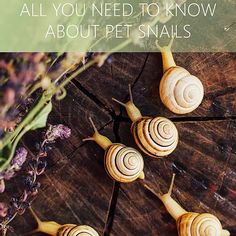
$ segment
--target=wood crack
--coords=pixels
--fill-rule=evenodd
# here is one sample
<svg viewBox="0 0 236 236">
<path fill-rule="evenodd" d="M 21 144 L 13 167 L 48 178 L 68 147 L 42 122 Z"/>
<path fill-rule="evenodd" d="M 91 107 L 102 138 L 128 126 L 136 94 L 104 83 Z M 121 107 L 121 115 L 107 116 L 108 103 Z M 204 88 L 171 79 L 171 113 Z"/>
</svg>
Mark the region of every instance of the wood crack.
<svg viewBox="0 0 236 236">
<path fill-rule="evenodd" d="M 101 101 L 93 94 L 86 89 L 86 88 L 81 85 L 79 81 L 75 79 L 75 80 L 72 81 L 73 84 L 85 95 L 97 105 L 104 110 L 113 118 L 115 115 L 115 113 L 113 109 L 109 107 Z"/>
<path fill-rule="evenodd" d="M 108 212 L 106 222 L 104 229 L 103 236 L 108 236 L 112 230 L 113 223 L 115 214 L 118 197 L 120 189 L 120 183 L 116 182 L 114 182 L 114 184 Z M 113 132 L 115 137 L 115 141 L 119 143 L 121 139 L 119 133 L 120 124 L 124 119 L 122 116 L 122 109 L 120 109 L 120 114 L 118 115 L 115 114 L 115 112 L 110 113 L 114 121 Z M 132 85 L 133 87 L 137 81 L 138 81 L 142 74 L 146 65 L 149 55 L 148 53 L 146 57 L 140 72 Z M 113 77 L 113 75 L 114 77 L 112 65 L 111 67 L 111 71 L 112 79 L 114 79 Z M 128 94 L 127 97 L 128 99 Z"/>
<path fill-rule="evenodd" d="M 109 206 L 109 210 L 107 216 L 106 223 L 104 229 L 103 236 L 107 236 L 111 234 L 110 233 L 112 229 L 115 213 L 117 202 L 118 197 L 120 189 L 120 183 L 116 182 L 114 182 L 113 191 L 112 190 L 112 195 Z"/>
<path fill-rule="evenodd" d="M 146 57 L 144 61 L 143 65 L 139 74 L 135 80 L 133 84 L 133 86 L 138 82 L 142 75 L 148 60 L 150 53 L 147 53 Z"/>
<path fill-rule="evenodd" d="M 172 121 L 176 123 L 181 122 L 199 122 L 216 121 L 231 121 L 236 120 L 236 116 L 229 116 L 227 117 L 182 117 L 168 118 Z"/>
<path fill-rule="evenodd" d="M 86 145 L 86 142 L 82 142 L 77 148 L 67 155 L 68 156 L 70 156 L 72 158 L 77 151 L 79 149 L 85 145 Z M 114 120 L 111 120 L 99 129 L 97 130 L 100 131 L 101 131 L 111 124 L 113 121 Z"/>
</svg>

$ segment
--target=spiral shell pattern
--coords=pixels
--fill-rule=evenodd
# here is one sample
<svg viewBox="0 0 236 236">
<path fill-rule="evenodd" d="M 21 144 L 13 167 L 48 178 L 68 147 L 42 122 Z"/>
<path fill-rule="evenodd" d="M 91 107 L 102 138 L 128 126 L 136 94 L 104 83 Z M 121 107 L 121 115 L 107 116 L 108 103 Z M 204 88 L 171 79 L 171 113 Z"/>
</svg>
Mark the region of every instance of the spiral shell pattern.
<svg viewBox="0 0 236 236">
<path fill-rule="evenodd" d="M 68 225 L 63 225 L 59 230 L 57 234 L 57 236 L 99 236 L 97 232 L 91 227 L 86 225 L 83 225 L 79 226 L 71 224 L 66 224 Z"/>
<path fill-rule="evenodd" d="M 222 234 L 222 226 L 219 220 L 214 215 L 206 213 L 201 214 L 188 212 L 190 213 L 183 214 L 177 221 L 178 233 L 179 236 L 221 236 Z"/>
<path fill-rule="evenodd" d="M 141 154 L 136 150 L 130 147 L 127 147 L 122 144 L 112 144 L 108 149 L 105 154 L 105 159 L 106 169 L 111 178 L 119 182 L 123 182 L 126 183 L 131 182 L 135 180 L 140 177 L 143 172 L 144 164 L 144 162 Z"/>
<path fill-rule="evenodd" d="M 191 112 L 197 108 L 201 103 L 203 99 L 204 95 L 204 89 L 202 84 L 200 80 L 196 77 L 190 74 L 188 71 L 181 67 L 172 67 L 165 73 L 160 83 L 160 96 L 162 101 L 165 106 L 173 112 L 177 114 L 185 114 Z"/>
<path fill-rule="evenodd" d="M 136 143 L 143 152 L 150 156 L 155 157 L 162 157 L 168 155 L 174 151 L 178 143 L 178 132 L 173 122 L 168 119 L 161 117 L 151 118 L 147 117 L 143 117 L 143 118 L 139 120 L 132 124 L 131 131 L 134 137 Z"/>
</svg>

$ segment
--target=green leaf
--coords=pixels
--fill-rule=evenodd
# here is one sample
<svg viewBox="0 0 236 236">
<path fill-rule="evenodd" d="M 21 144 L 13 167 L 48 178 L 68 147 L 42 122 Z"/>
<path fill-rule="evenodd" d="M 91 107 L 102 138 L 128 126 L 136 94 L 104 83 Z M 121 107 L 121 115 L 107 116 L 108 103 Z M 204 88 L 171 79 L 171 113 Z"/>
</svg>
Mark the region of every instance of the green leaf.
<svg viewBox="0 0 236 236">
<path fill-rule="evenodd" d="M 52 109 L 52 105 L 51 100 L 33 119 L 18 135 L 15 139 L 13 143 L 9 144 L 6 146 L 1 150 L 0 151 L 0 172 L 6 169 L 10 163 L 15 153 L 16 148 L 18 143 L 24 134 L 28 132 L 30 130 L 35 130 L 40 128 L 44 128 L 46 125 L 48 116 Z"/>
<path fill-rule="evenodd" d="M 6 146 L 1 150 L 0 151 L 0 171 L 2 171 L 7 168 L 15 152 L 15 148 L 10 144 Z"/>
<path fill-rule="evenodd" d="M 44 128 L 45 127 L 47 122 L 48 116 L 52 109 L 52 105 L 51 100 L 36 116 L 33 120 L 29 125 L 30 130 L 35 130 L 40 128 Z"/>
</svg>

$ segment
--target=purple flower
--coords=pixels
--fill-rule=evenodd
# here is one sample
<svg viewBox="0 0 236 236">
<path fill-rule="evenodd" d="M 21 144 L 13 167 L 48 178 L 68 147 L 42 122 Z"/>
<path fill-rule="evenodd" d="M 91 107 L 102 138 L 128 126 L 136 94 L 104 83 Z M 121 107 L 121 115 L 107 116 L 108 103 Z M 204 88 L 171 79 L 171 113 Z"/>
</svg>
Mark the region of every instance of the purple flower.
<svg viewBox="0 0 236 236">
<path fill-rule="evenodd" d="M 2 172 L 0 172 L 0 193 L 3 193 L 5 190 L 5 181 L 3 180 L 9 180 L 14 177 L 16 172 L 19 171 L 26 160 L 27 155 L 28 153 L 26 149 L 22 147 L 21 147 L 17 149 L 15 155 L 11 161 L 9 166 L 8 169 Z"/>
<path fill-rule="evenodd" d="M 0 202 L 0 217 L 4 218 L 4 216 L 5 218 L 8 212 L 8 208 L 6 204 L 2 202 Z"/>
<path fill-rule="evenodd" d="M 47 131 L 45 135 L 47 141 L 49 142 L 53 142 L 57 139 L 59 138 L 62 139 L 66 139 L 70 137 L 71 135 L 71 129 L 61 124 L 57 125 L 51 125 Z"/>
<path fill-rule="evenodd" d="M 9 180 L 15 176 L 15 171 L 13 167 L 12 169 L 11 165 L 5 172 L 1 173 L 1 178 L 6 179 L 4 180 Z"/>
<path fill-rule="evenodd" d="M 108 64 L 112 64 L 113 60 L 113 56 L 109 56 L 107 59 Z"/>
<path fill-rule="evenodd" d="M 13 166 L 15 170 L 20 170 L 22 166 L 26 160 L 27 154 L 28 156 L 28 151 L 23 147 L 21 147 L 17 149 L 16 153 L 11 162 L 11 166 Z"/>
</svg>

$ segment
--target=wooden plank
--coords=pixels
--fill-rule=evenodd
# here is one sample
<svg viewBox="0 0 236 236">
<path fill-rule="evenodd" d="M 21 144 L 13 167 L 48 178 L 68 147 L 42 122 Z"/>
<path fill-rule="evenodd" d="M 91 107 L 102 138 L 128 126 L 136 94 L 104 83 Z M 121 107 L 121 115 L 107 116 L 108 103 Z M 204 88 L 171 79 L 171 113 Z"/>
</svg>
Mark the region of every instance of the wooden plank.
<svg viewBox="0 0 236 236">
<path fill-rule="evenodd" d="M 178 123 L 177 127 L 180 133 L 180 142 L 175 152 L 169 157 L 162 160 L 158 160 L 145 156 L 145 163 L 146 183 L 157 191 L 167 191 L 173 171 L 177 173 L 173 197 L 181 203 L 188 211 L 203 212 L 210 212 L 218 216 L 225 227 L 230 229 L 232 233 L 236 231 L 235 223 L 236 219 L 236 200 L 235 195 L 236 189 L 234 184 L 236 180 L 235 160 L 236 156 L 235 149 L 235 145 L 231 140 L 235 140 L 236 122 L 229 119 L 228 121 L 188 122 Z M 117 235 L 122 232 L 122 235 L 159 235 L 163 236 L 176 235 L 175 222 L 167 213 L 159 199 L 143 187 L 144 182 L 141 181 L 130 185 L 122 185 L 118 201 L 113 227 L 112 235 Z M 130 128 L 130 123 L 123 123 L 120 129 L 120 135 L 122 142 L 136 147 L 130 134 L 128 136 L 126 131 Z"/>
</svg>

